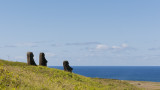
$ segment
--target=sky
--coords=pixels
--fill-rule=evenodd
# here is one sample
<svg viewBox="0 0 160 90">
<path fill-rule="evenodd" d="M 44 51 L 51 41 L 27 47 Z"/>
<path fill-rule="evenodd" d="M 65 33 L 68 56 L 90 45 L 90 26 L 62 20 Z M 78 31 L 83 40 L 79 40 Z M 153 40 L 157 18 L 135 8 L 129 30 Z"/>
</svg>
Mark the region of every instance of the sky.
<svg viewBox="0 0 160 90">
<path fill-rule="evenodd" d="M 39 53 L 44 52 L 48 61 L 48 66 L 62 66 L 63 60 L 68 60 L 71 66 L 160 66 L 160 0 L 44 0 L 1 0 L 0 3 L 0 58 L 11 61 L 27 62 L 26 52 L 34 52 L 34 59 L 37 64 L 39 64 Z"/>
</svg>

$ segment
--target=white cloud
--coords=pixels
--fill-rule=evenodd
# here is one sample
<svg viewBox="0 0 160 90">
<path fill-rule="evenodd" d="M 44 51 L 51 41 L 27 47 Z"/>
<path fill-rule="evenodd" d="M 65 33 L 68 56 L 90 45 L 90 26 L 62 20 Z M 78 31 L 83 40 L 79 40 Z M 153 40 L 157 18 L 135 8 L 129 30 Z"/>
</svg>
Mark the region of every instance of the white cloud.
<svg viewBox="0 0 160 90">
<path fill-rule="evenodd" d="M 109 48 L 108 46 L 103 44 L 100 44 L 96 46 L 96 49 L 99 50 L 105 50 Z"/>
<path fill-rule="evenodd" d="M 120 45 L 122 46 L 112 46 L 112 49 L 123 49 L 128 47 L 128 45 L 124 43 L 122 44 Z"/>
<path fill-rule="evenodd" d="M 45 53 L 46 57 L 52 57 L 56 56 L 56 54 L 48 52 L 49 53 Z"/>
<path fill-rule="evenodd" d="M 65 44 L 70 46 L 73 45 L 77 46 L 75 45 L 90 45 L 101 44 L 98 42 L 84 42 L 82 43 L 69 43 Z"/>
<path fill-rule="evenodd" d="M 17 60 L 22 60 L 26 58 L 22 56 L 15 56 L 17 57 L 13 57 Z"/>
<path fill-rule="evenodd" d="M 3 47 L 37 47 L 39 46 L 35 43 L 16 43 L 18 44 L 6 45 Z"/>
<path fill-rule="evenodd" d="M 112 46 L 112 49 L 121 49 L 121 47 L 119 46 Z"/>
<path fill-rule="evenodd" d="M 128 45 L 124 43 L 120 46 L 122 46 L 122 48 L 127 48 L 128 46 Z"/>
<path fill-rule="evenodd" d="M 103 44 L 99 44 L 96 46 L 96 50 L 110 50 L 108 49 L 113 50 L 118 50 L 127 48 L 128 46 L 128 45 L 124 43 L 118 46 L 114 45 L 109 47 L 108 45 Z"/>
<path fill-rule="evenodd" d="M 34 47 L 38 45 L 35 43 L 20 43 L 15 45 L 18 47 L 26 46 L 29 47 Z"/>
</svg>

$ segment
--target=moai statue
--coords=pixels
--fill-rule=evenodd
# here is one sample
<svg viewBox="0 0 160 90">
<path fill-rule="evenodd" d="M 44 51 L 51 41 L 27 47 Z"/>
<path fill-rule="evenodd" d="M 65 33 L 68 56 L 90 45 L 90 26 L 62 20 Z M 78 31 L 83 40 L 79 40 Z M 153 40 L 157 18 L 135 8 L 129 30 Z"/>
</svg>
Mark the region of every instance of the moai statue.
<svg viewBox="0 0 160 90">
<path fill-rule="evenodd" d="M 68 61 L 64 61 L 63 63 L 64 71 L 72 72 L 73 68 L 69 66 L 69 62 Z"/>
<path fill-rule="evenodd" d="M 39 65 L 43 66 L 47 66 L 47 60 L 45 59 L 45 55 L 42 51 L 42 53 L 40 53 L 39 58 Z"/>
<path fill-rule="evenodd" d="M 27 63 L 28 65 L 32 65 L 37 66 L 35 62 L 33 57 L 34 57 L 33 53 L 32 52 L 28 52 L 27 55 Z"/>
</svg>

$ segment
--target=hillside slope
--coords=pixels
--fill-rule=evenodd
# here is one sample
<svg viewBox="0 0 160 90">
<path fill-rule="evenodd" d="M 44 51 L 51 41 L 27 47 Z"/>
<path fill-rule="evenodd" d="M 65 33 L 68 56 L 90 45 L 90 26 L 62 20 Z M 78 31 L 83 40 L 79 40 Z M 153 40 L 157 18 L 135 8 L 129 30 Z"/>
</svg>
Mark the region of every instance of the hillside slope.
<svg viewBox="0 0 160 90">
<path fill-rule="evenodd" d="M 138 88 L 124 81 L 108 79 L 104 79 L 92 78 L 87 77 L 72 73 L 66 72 L 62 70 L 40 66 L 29 66 L 25 63 L 17 62 L 13 62 L 4 60 L 0 60 L 0 89 L 11 89 L 30 90 L 72 90 L 137 90 Z"/>
</svg>

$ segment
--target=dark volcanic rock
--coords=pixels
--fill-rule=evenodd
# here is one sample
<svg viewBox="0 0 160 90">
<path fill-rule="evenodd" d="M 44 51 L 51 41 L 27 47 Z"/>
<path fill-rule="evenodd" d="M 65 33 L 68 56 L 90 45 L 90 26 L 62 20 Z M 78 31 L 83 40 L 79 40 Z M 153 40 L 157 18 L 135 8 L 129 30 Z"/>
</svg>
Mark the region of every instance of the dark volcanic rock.
<svg viewBox="0 0 160 90">
<path fill-rule="evenodd" d="M 45 54 L 44 53 L 40 53 L 39 58 L 39 65 L 43 66 L 47 66 L 47 60 L 45 58 Z"/>
<path fill-rule="evenodd" d="M 69 66 L 69 62 L 68 61 L 64 61 L 63 63 L 64 71 L 73 72 L 71 71 L 74 69 Z"/>
<path fill-rule="evenodd" d="M 35 62 L 33 57 L 34 57 L 33 53 L 32 52 L 28 52 L 27 55 L 27 64 L 29 65 L 33 65 L 37 66 Z"/>
</svg>

